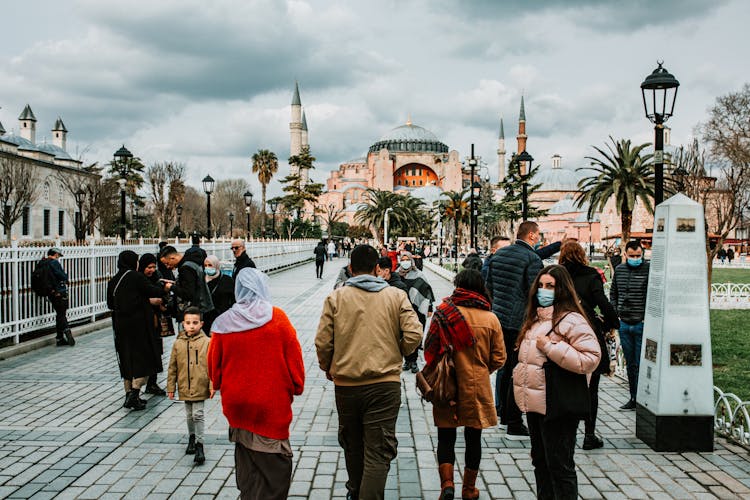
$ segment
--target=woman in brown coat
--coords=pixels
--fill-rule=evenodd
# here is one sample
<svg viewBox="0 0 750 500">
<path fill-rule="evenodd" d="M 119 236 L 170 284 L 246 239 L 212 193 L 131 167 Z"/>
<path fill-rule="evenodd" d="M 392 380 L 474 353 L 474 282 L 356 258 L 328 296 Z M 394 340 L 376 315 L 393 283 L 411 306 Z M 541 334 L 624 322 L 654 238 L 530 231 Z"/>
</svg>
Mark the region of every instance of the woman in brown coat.
<svg viewBox="0 0 750 500">
<path fill-rule="evenodd" d="M 502 331 L 498 318 L 491 311 L 491 303 L 480 272 L 470 268 L 459 273 L 454 279 L 455 291 L 436 309 L 425 343 L 425 359 L 428 366 L 437 362 L 441 354 L 447 350 L 448 345 L 452 346 L 457 383 L 457 401 L 451 406 L 433 406 L 434 423 L 438 428 L 438 448 L 437 453 L 441 483 L 441 499 L 452 499 L 454 494 L 453 470 L 455 461 L 456 428 L 463 425 L 466 444 L 465 465 L 462 490 L 462 499 L 478 499 L 479 493 L 475 485 L 481 457 L 481 429 L 497 426 L 497 419 L 492 388 L 490 382 L 490 374 L 502 366 L 506 360 Z"/>
</svg>

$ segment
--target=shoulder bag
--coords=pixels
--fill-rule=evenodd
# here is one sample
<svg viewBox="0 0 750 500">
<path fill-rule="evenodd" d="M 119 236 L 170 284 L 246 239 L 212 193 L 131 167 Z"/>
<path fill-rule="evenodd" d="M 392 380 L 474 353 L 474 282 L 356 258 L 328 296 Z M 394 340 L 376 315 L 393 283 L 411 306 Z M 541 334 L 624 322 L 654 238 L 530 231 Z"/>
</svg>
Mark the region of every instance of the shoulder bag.
<svg viewBox="0 0 750 500">
<path fill-rule="evenodd" d="M 421 371 L 416 374 L 416 383 L 417 389 L 422 398 L 436 406 L 455 406 L 457 397 L 457 384 L 455 367 L 453 359 L 453 348 L 449 345 L 447 350 L 440 357 L 437 361 L 431 365 L 426 365 Z"/>
<path fill-rule="evenodd" d="M 549 420 L 561 418 L 583 420 L 590 417 L 590 397 L 586 375 L 572 372 L 563 368 L 551 360 L 547 360 L 543 365 L 545 376 L 546 398 L 546 410 L 545 419 Z M 563 316 L 550 330 L 545 336 L 550 335 L 564 318 Z"/>
</svg>

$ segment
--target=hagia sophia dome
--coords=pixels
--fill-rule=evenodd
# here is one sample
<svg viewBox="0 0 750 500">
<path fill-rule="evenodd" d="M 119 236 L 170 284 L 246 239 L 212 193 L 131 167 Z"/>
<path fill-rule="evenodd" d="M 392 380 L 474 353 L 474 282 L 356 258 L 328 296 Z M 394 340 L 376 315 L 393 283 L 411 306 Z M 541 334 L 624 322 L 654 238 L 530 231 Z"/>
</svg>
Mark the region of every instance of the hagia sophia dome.
<svg viewBox="0 0 750 500">
<path fill-rule="evenodd" d="M 395 128 L 385 134 L 375 143 L 369 148 L 369 152 L 376 152 L 384 148 L 390 151 L 444 153 L 448 153 L 448 146 L 439 140 L 437 136 L 432 132 L 422 127 L 412 124 L 410 119 L 406 124 Z"/>
</svg>

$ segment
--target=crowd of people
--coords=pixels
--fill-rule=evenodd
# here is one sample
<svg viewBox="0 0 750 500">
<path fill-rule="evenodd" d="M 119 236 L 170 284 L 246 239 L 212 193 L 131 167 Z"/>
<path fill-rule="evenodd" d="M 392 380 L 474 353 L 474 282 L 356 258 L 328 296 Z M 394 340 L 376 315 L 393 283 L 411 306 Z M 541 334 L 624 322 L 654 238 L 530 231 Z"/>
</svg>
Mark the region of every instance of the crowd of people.
<svg viewBox="0 0 750 500">
<path fill-rule="evenodd" d="M 333 384 L 339 425 L 339 442 L 344 451 L 349 499 L 382 498 L 390 464 L 397 454 L 396 423 L 401 403 L 402 372 L 440 373 L 437 383 L 454 388 L 448 400 L 431 400 L 438 440 L 437 457 L 442 499 L 457 498 L 454 474 L 457 429 L 462 426 L 466 445 L 460 498 L 479 498 L 476 482 L 481 460 L 482 430 L 499 426 L 508 438 L 529 439 L 538 498 L 577 498 L 574 452 L 579 421 L 584 420 L 584 451 L 605 445 L 596 431 L 599 378 L 611 372 L 611 332 L 618 329 L 626 361 L 630 396 L 621 409 L 630 411 L 636 407 L 639 351 L 642 339 L 649 265 L 643 258 L 643 249 L 637 241 L 626 244 L 623 261 L 615 266 L 609 299 L 604 293 L 602 274 L 588 262 L 585 250 L 573 239 L 541 247 L 539 225 L 525 221 L 518 229 L 516 241 L 493 237 L 488 257 L 468 254 L 453 282 L 455 290 L 437 305 L 419 255 L 408 245 L 378 251 L 370 245 L 359 245 L 348 251 L 348 262 L 340 270 L 333 290 L 324 301 L 314 342 L 320 368 Z M 305 369 L 297 333 L 283 310 L 272 305 L 267 275 L 256 269 L 241 239 L 230 243 L 236 261 L 230 274 L 221 272 L 221 262 L 195 244 L 182 253 L 164 242 L 155 255 L 122 251 L 107 289 L 107 303 L 112 312 L 115 348 L 124 388 L 124 407 L 134 412 L 146 408 L 140 390 L 185 402 L 188 448 L 196 464 L 204 463 L 204 402 L 220 390 L 222 407 L 230 427 L 229 438 L 235 445 L 236 482 L 243 498 L 286 498 L 291 483 L 292 449 L 289 440 L 293 398 L 304 391 Z M 575 411 L 559 409 L 561 379 L 552 367 L 585 377 L 587 396 Z M 63 253 L 57 247 L 48 251 L 53 277 L 49 298 L 57 312 L 65 295 L 67 276 L 57 260 Z M 157 385 L 157 374 L 162 372 L 163 337 L 175 335 L 174 319 L 178 326 L 169 361 L 166 391 Z M 334 243 L 321 241 L 314 251 L 317 278 L 321 279 L 324 263 L 339 254 Z M 58 345 L 74 345 L 63 313 L 57 324 Z M 542 261 L 559 252 L 558 263 L 545 266 Z M 418 352 L 424 347 L 424 364 L 420 370 Z M 497 371 L 494 394 L 490 377 Z"/>
</svg>

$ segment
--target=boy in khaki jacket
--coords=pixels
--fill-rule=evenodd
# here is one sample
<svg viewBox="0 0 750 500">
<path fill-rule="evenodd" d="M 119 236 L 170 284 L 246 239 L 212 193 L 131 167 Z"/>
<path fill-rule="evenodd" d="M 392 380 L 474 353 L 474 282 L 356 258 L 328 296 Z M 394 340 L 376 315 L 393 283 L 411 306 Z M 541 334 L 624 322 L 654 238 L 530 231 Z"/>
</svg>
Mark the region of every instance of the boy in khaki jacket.
<svg viewBox="0 0 750 500">
<path fill-rule="evenodd" d="M 201 329 L 203 324 L 200 311 L 197 307 L 190 307 L 185 310 L 183 322 L 184 331 L 180 333 L 173 344 L 168 371 L 167 392 L 169 399 L 174 399 L 176 385 L 179 395 L 179 399 L 185 403 L 188 430 L 190 434 L 186 454 L 195 454 L 194 462 L 200 465 L 205 461 L 203 445 L 204 415 L 204 401 L 213 397 L 215 392 L 209 379 L 207 364 L 207 354 L 209 343 L 209 339 Z"/>
</svg>

